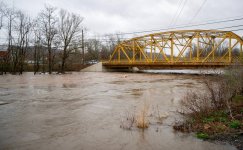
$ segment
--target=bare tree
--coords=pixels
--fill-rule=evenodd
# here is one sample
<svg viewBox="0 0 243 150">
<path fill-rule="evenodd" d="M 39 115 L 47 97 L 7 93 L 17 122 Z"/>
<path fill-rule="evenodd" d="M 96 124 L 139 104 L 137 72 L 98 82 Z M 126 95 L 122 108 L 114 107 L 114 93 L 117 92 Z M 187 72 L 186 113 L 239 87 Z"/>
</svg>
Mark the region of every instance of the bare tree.
<svg viewBox="0 0 243 150">
<path fill-rule="evenodd" d="M 34 74 L 35 74 L 39 71 L 40 67 L 40 62 L 42 57 L 42 66 L 44 71 L 44 58 L 42 54 L 44 51 L 44 49 L 42 43 L 42 33 L 40 29 L 40 25 L 38 20 L 39 19 L 35 20 L 33 25 L 34 37 Z"/>
<path fill-rule="evenodd" d="M 3 25 L 3 20 L 6 15 L 7 11 L 7 7 L 5 3 L 1 1 L 0 4 L 0 31 L 2 29 Z"/>
<path fill-rule="evenodd" d="M 121 42 L 121 38 L 119 34 L 116 34 L 112 35 L 107 35 L 107 38 L 109 39 L 105 40 L 106 41 L 96 38 L 87 40 L 85 43 L 85 47 L 87 51 L 85 55 L 86 60 L 88 61 L 93 60 L 97 61 L 104 60 L 109 60 L 111 56 L 111 55 L 115 48 L 117 44 L 119 44 Z"/>
<path fill-rule="evenodd" d="M 113 35 L 109 36 L 109 40 L 107 44 L 109 44 L 107 46 L 109 50 L 108 51 L 107 53 L 109 54 L 106 54 L 110 56 L 106 59 L 110 59 L 110 57 L 116 46 L 117 45 L 121 42 L 121 38 L 122 38 L 118 32 L 115 36 Z"/>
<path fill-rule="evenodd" d="M 5 3 L 1 1 L 0 4 L 0 31 L 2 29 L 3 25 L 4 19 L 6 16 L 7 11 L 7 7 Z M 6 58 L 2 58 L 1 60 L 0 58 L 1 70 L 0 74 L 3 74 L 4 71 L 6 75 L 6 68 L 5 68 L 7 63 L 6 60 L 7 62 Z"/>
<path fill-rule="evenodd" d="M 101 41 L 97 39 L 90 39 L 86 41 L 85 44 L 85 45 L 87 52 L 85 56 L 85 57 L 87 61 L 94 60 L 98 61 L 100 56 Z"/>
<path fill-rule="evenodd" d="M 62 57 L 61 72 L 64 73 L 65 71 L 65 67 L 66 61 L 72 51 L 76 47 L 77 43 L 79 43 L 81 28 L 81 24 L 83 20 L 84 19 L 80 16 L 72 13 L 72 14 L 62 9 L 59 14 L 60 18 L 58 27 L 59 31 L 59 35 L 61 43 L 63 47 Z"/>
<path fill-rule="evenodd" d="M 32 26 L 32 23 L 30 17 L 29 17 L 22 12 L 20 11 L 18 11 L 18 15 L 17 20 L 18 21 L 16 27 L 17 35 L 18 37 L 16 45 L 17 47 L 18 52 L 15 53 L 18 55 L 18 59 L 17 62 L 19 66 L 19 72 L 21 75 L 24 69 L 24 65 L 26 53 L 27 49 L 29 45 L 29 38 L 30 30 Z"/>
<path fill-rule="evenodd" d="M 14 61 L 14 56 L 16 56 L 16 54 L 13 49 L 14 49 L 13 42 L 14 38 L 13 37 L 13 28 L 17 15 L 16 11 L 14 7 L 10 8 L 7 8 L 6 12 L 6 16 L 8 24 L 7 26 L 8 36 L 8 53 L 6 61 L 8 62 L 6 62 L 8 65 L 8 70 L 12 72 L 13 73 L 17 72 L 16 71 L 14 66 L 17 66 L 13 63 Z"/>
<path fill-rule="evenodd" d="M 44 44 L 46 45 L 48 52 L 48 71 L 50 75 L 52 73 L 53 63 L 53 51 L 52 47 L 54 39 L 57 34 L 56 24 L 57 22 L 57 18 L 55 12 L 56 12 L 56 8 L 48 5 L 46 5 L 44 10 L 40 13 L 41 29 L 44 35 Z"/>
</svg>

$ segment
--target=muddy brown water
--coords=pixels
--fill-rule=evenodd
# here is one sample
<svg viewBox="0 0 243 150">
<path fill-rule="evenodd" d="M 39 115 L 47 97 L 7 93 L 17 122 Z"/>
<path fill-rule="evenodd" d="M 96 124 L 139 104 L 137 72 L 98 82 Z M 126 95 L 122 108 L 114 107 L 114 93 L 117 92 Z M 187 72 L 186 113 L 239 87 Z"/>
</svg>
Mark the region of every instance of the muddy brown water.
<svg viewBox="0 0 243 150">
<path fill-rule="evenodd" d="M 100 73 L 84 72 L 61 75 L 33 75 L 33 73 L 26 73 L 20 76 L 6 75 L 0 77 L 0 101 L 6 105 L 0 105 L 0 149 L 38 149 L 65 150 L 69 149 L 74 150 L 78 149 L 91 150 L 97 149 L 102 150 L 130 149 L 137 150 L 153 149 L 174 150 L 179 150 L 183 149 L 192 150 L 234 150 L 235 148 L 227 144 L 217 143 L 212 143 L 198 139 L 192 134 L 184 134 L 173 131 L 171 124 L 179 118 L 176 112 L 179 106 L 179 101 L 185 92 L 190 89 L 202 90 L 202 83 L 200 77 L 191 75 L 146 74 L 118 73 Z M 151 121 L 149 128 L 143 131 L 134 127 L 130 130 L 125 130 L 120 128 L 121 122 L 126 112 L 138 110 L 145 102 L 148 104 L 151 112 L 155 110 L 162 114 L 167 114 L 168 118 L 164 119 L 162 124 Z"/>
</svg>

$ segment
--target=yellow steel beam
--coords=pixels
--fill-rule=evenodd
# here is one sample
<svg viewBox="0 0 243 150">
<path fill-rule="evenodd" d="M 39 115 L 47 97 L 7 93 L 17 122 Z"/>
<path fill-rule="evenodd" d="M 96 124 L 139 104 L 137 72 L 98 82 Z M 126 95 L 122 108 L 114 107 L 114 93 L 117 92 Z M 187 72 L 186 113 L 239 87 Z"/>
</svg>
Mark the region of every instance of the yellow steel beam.
<svg viewBox="0 0 243 150">
<path fill-rule="evenodd" d="M 202 53 L 203 55 L 204 50 L 207 50 L 205 49 L 210 47 L 211 46 L 209 45 L 214 46 L 213 44 L 215 43 L 215 40 L 211 37 L 206 36 L 205 39 L 206 37 L 209 41 L 209 42 L 208 44 L 202 36 L 201 35 L 201 39 L 203 39 L 205 43 L 204 42 L 205 46 L 199 53 L 199 57 Z M 210 38 L 211 38 L 211 39 L 210 40 Z M 210 44 L 210 42 L 211 42 L 211 43 Z"/>
<path fill-rule="evenodd" d="M 132 61 L 135 62 L 135 42 L 133 40 L 133 57 Z"/>
<path fill-rule="evenodd" d="M 205 62 L 209 57 L 219 46 L 226 38 L 228 36 L 225 36 L 217 45 L 213 44 L 215 45 L 209 54 L 204 58 L 202 62 Z"/>
<path fill-rule="evenodd" d="M 111 61 L 117 51 L 117 48 L 119 47 L 115 47 L 115 49 L 110 57 L 110 60 L 108 61 Z"/>
<path fill-rule="evenodd" d="M 213 46 L 212 50 L 214 48 L 215 44 L 215 38 L 213 37 L 212 39 L 213 43 L 212 41 L 213 45 Z M 215 52 L 212 53 L 213 57 L 213 61 L 214 59 Z"/>
<path fill-rule="evenodd" d="M 120 49 L 122 48 L 119 48 L 118 51 L 118 60 L 120 63 L 120 54 L 121 56 Z"/>
<path fill-rule="evenodd" d="M 199 33 L 197 33 L 197 61 L 199 61 L 199 49 L 200 51 L 199 42 Z"/>
<path fill-rule="evenodd" d="M 173 44 L 174 46 L 173 39 L 172 37 L 171 39 L 171 56 L 170 54 L 171 59 L 171 63 L 175 62 L 174 61 L 174 51 L 173 46 L 174 48 Z"/>
<path fill-rule="evenodd" d="M 165 39 L 167 40 L 165 41 L 163 46 L 158 45 L 158 44 L 155 40 L 155 43 L 159 49 L 160 50 L 159 54 L 155 57 L 154 62 L 157 60 L 159 55 L 162 54 L 166 60 L 167 62 L 168 60 L 168 59 L 164 52 L 163 53 L 163 49 L 168 41 L 169 41 L 169 39 Z"/>
<path fill-rule="evenodd" d="M 188 46 L 192 40 L 193 38 L 194 37 L 190 38 L 186 41 L 186 42 L 185 46 L 183 48 L 180 52 L 179 54 L 176 58 L 175 62 L 177 62 L 183 54 L 184 52 L 188 47 Z"/>
<path fill-rule="evenodd" d="M 227 54 L 230 55 L 229 53 L 229 49 L 220 59 L 221 60 L 225 59 L 224 58 Z M 240 41 L 236 41 L 236 43 L 232 46 L 231 47 L 232 50 L 239 42 Z M 231 44 L 230 43 L 230 45 L 231 45 Z"/>
<path fill-rule="evenodd" d="M 186 46 L 184 44 L 179 41 L 178 37 L 174 34 L 173 35 L 175 36 L 171 36 L 176 38 L 176 39 L 179 43 L 180 44 L 182 45 L 180 46 Z M 175 44 L 174 44 L 179 52 L 180 54 L 181 51 L 179 47 Z M 186 42 L 186 39 L 184 38 L 182 38 L 183 41 L 185 39 Z M 174 49 L 173 50 L 174 52 Z"/>
<path fill-rule="evenodd" d="M 189 56 L 191 62 L 192 59 L 192 40 L 190 43 L 190 49 Z"/>
<path fill-rule="evenodd" d="M 129 56 L 127 54 L 123 47 L 121 47 L 121 49 L 129 61 L 130 63 L 131 60 Z"/>
<path fill-rule="evenodd" d="M 150 36 L 151 40 L 150 38 L 150 59 L 152 63 L 152 54 L 153 42 L 152 43 L 153 36 Z"/>
<path fill-rule="evenodd" d="M 205 63 L 205 61 L 216 62 L 224 62 L 226 54 L 228 57 L 228 62 L 232 62 L 233 58 L 232 57 L 232 49 L 238 44 L 240 44 L 240 56 L 243 57 L 243 53 L 242 49 L 243 41 L 239 36 L 234 33 L 229 31 L 209 30 L 180 30 L 178 31 L 172 31 L 156 33 L 142 36 L 123 41 L 118 44 L 115 48 L 110 57 L 109 61 L 121 62 L 121 51 L 125 56 L 126 60 L 130 63 L 137 63 L 137 61 L 145 61 L 148 65 L 148 63 L 163 62 L 163 59 L 158 59 L 161 54 L 165 60 L 164 64 L 165 63 L 177 63 L 180 59 L 180 63 L 190 62 L 195 63 Z M 223 56 L 217 57 L 216 58 L 215 53 L 218 49 L 218 48 L 226 39 L 229 40 L 228 50 Z M 206 49 L 210 48 L 210 44 L 214 46 L 212 48 L 206 56 L 202 55 Z M 190 48 L 188 53 L 189 57 L 185 57 L 185 53 L 188 48 Z M 196 54 L 196 59 L 193 59 L 193 50 L 195 50 Z M 150 49 L 150 55 L 145 54 L 145 51 Z M 169 58 L 167 49 L 170 50 L 170 60 Z M 196 49 L 193 49 L 193 42 L 196 46 Z M 220 39 L 220 41 L 216 43 L 216 39 Z M 231 41 L 236 40 L 234 44 Z M 137 60 L 137 55 L 140 57 Z M 177 57 L 173 55 L 178 54 Z"/>
<path fill-rule="evenodd" d="M 149 62 L 147 56 L 144 52 L 143 49 L 142 50 L 137 41 L 135 41 L 135 42 L 138 47 L 140 51 L 143 55 L 146 61 Z M 141 54 L 140 56 L 140 61 L 141 59 Z"/>
</svg>

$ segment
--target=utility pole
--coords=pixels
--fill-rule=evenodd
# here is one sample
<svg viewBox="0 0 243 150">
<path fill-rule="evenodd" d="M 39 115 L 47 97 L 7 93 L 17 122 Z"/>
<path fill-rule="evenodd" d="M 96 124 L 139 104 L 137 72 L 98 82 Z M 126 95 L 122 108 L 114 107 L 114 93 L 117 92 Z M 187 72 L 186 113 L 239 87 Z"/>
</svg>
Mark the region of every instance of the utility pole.
<svg viewBox="0 0 243 150">
<path fill-rule="evenodd" d="M 82 62 L 84 66 L 85 61 L 84 52 L 84 39 L 83 28 L 82 30 L 82 58 L 83 56 Z"/>
</svg>

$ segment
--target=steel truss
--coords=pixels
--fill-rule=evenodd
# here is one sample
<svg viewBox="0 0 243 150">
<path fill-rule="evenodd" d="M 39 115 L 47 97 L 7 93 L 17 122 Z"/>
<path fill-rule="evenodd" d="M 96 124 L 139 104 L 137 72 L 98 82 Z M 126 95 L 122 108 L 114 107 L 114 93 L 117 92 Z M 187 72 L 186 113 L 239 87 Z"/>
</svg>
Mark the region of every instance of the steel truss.
<svg viewBox="0 0 243 150">
<path fill-rule="evenodd" d="M 243 56 L 243 52 L 242 48 L 243 42 L 242 38 L 236 34 L 230 31 L 208 30 L 182 30 L 178 31 L 173 31 L 157 33 L 142 36 L 133 38 L 129 40 L 126 40 L 118 44 L 113 52 L 110 57 L 109 61 L 103 63 L 109 65 L 124 65 L 122 64 L 131 65 L 164 65 L 220 65 L 229 65 L 236 62 L 240 62 Z"/>
</svg>

